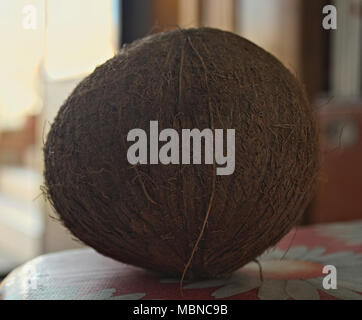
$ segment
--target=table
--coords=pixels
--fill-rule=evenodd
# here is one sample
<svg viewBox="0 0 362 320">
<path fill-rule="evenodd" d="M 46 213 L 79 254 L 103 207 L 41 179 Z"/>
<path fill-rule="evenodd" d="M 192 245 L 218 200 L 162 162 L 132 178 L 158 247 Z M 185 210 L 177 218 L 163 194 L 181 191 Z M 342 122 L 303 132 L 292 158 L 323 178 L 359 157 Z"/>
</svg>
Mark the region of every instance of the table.
<svg viewBox="0 0 362 320">
<path fill-rule="evenodd" d="M 13 271 L 0 285 L 0 294 L 3 299 L 28 299 L 33 300 L 46 299 L 95 300 L 182 299 L 235 299 L 239 300 L 262 299 L 312 299 L 316 300 L 345 299 L 362 300 L 362 220 L 353 222 L 321 225 L 294 229 L 280 241 L 275 248 L 270 249 L 259 258 L 262 274 L 261 280 L 258 263 L 252 262 L 237 271 L 230 278 L 192 282 L 185 282 L 181 293 L 179 289 L 179 280 L 167 278 L 162 275 L 117 262 L 101 255 L 89 248 L 66 251 L 44 255 L 30 261 Z M 337 272 L 337 289 L 326 289 L 322 284 L 327 274 L 322 272 L 325 265 L 333 265 Z"/>
</svg>

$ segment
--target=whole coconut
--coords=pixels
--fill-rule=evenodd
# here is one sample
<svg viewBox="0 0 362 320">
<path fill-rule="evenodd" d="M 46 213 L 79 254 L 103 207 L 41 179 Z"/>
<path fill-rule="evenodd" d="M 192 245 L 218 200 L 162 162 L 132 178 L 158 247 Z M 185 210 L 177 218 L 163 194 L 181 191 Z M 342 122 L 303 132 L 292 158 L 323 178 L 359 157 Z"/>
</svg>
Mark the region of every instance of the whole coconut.
<svg viewBox="0 0 362 320">
<path fill-rule="evenodd" d="M 149 36 L 124 47 L 116 56 L 97 68 L 79 84 L 61 107 L 48 135 L 44 150 L 45 160 L 45 184 L 47 196 L 64 223 L 74 235 L 103 254 L 126 263 L 187 278 L 201 278 L 218 277 L 232 272 L 252 260 L 279 241 L 293 226 L 311 200 L 319 166 L 318 135 L 313 111 L 302 88 L 294 76 L 273 56 L 249 41 L 231 33 L 209 28 L 169 31 Z M 181 129 L 204 128 L 235 129 L 235 172 L 231 175 L 219 176 L 215 174 L 216 165 L 194 164 L 167 165 L 157 164 L 130 165 L 127 159 L 128 142 L 127 135 L 130 130 L 140 127 L 148 133 L 151 120 L 159 121 L 159 130 L 172 127 L 181 134 Z"/>
</svg>

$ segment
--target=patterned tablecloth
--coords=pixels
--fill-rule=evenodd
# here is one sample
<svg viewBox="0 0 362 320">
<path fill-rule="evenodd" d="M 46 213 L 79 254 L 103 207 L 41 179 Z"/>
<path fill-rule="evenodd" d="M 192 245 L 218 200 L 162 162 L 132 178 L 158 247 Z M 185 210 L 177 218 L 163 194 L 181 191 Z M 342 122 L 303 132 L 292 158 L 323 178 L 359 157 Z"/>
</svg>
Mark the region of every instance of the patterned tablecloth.
<svg viewBox="0 0 362 320">
<path fill-rule="evenodd" d="M 362 299 L 362 221 L 355 222 L 321 225 L 293 230 L 274 248 L 269 250 L 259 258 L 262 269 L 262 280 L 260 277 L 259 266 L 254 262 L 247 265 L 228 278 L 222 279 L 185 283 L 181 296 L 179 288 L 179 280 L 172 279 L 131 266 L 123 264 L 102 256 L 89 248 L 45 255 L 37 258 L 14 270 L 0 285 L 0 296 L 4 299 L 111 299 L 122 300 L 145 299 L 305 299 Z M 326 289 L 323 285 L 324 274 L 322 269 L 327 265 L 333 265 L 337 272 L 337 289 Z"/>
</svg>

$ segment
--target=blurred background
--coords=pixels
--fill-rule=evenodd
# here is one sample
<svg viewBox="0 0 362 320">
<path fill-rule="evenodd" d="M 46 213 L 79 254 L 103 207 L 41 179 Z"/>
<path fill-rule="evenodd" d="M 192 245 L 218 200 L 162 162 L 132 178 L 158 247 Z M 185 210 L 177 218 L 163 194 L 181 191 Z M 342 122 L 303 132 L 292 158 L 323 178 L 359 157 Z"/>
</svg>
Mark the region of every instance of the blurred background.
<svg viewBox="0 0 362 320">
<path fill-rule="evenodd" d="M 113 56 L 122 45 L 148 34 L 179 27 L 209 26 L 232 31 L 251 40 L 275 55 L 304 83 L 310 99 L 317 111 L 320 124 L 323 162 L 317 195 L 304 216 L 302 224 L 310 224 L 362 219 L 362 0 L 122 0 L 0 0 L 0 249 L 0 277 L 18 265 L 40 254 L 81 246 L 56 220 L 56 215 L 41 196 L 42 174 L 42 147 L 51 123 L 62 103 L 74 87 L 97 66 Z M 337 9 L 337 29 L 325 29 L 322 24 L 325 16 L 322 9 L 327 5 L 334 5 Z"/>
</svg>

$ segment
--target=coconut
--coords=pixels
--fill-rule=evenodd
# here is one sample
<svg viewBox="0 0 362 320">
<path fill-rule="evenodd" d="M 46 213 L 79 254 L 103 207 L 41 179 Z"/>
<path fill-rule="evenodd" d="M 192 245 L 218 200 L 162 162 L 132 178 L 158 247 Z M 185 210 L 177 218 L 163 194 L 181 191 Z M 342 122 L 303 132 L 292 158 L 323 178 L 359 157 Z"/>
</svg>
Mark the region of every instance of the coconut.
<svg viewBox="0 0 362 320">
<path fill-rule="evenodd" d="M 294 226 L 313 196 L 319 164 L 318 147 L 318 135 L 314 112 L 300 83 L 275 57 L 249 41 L 235 34 L 210 28 L 181 29 L 148 36 L 122 48 L 116 56 L 99 66 L 77 86 L 61 107 L 50 129 L 44 149 L 46 195 L 68 229 L 78 238 L 102 254 L 125 263 L 184 278 L 213 278 L 227 275 L 251 261 L 275 244 Z M 229 175 L 216 175 L 216 164 L 130 164 L 127 158 L 127 151 L 131 144 L 126 138 L 131 129 L 139 128 L 148 133 L 150 121 L 158 121 L 159 129 L 174 128 L 180 135 L 182 129 L 235 129 L 235 171 Z"/>
</svg>

